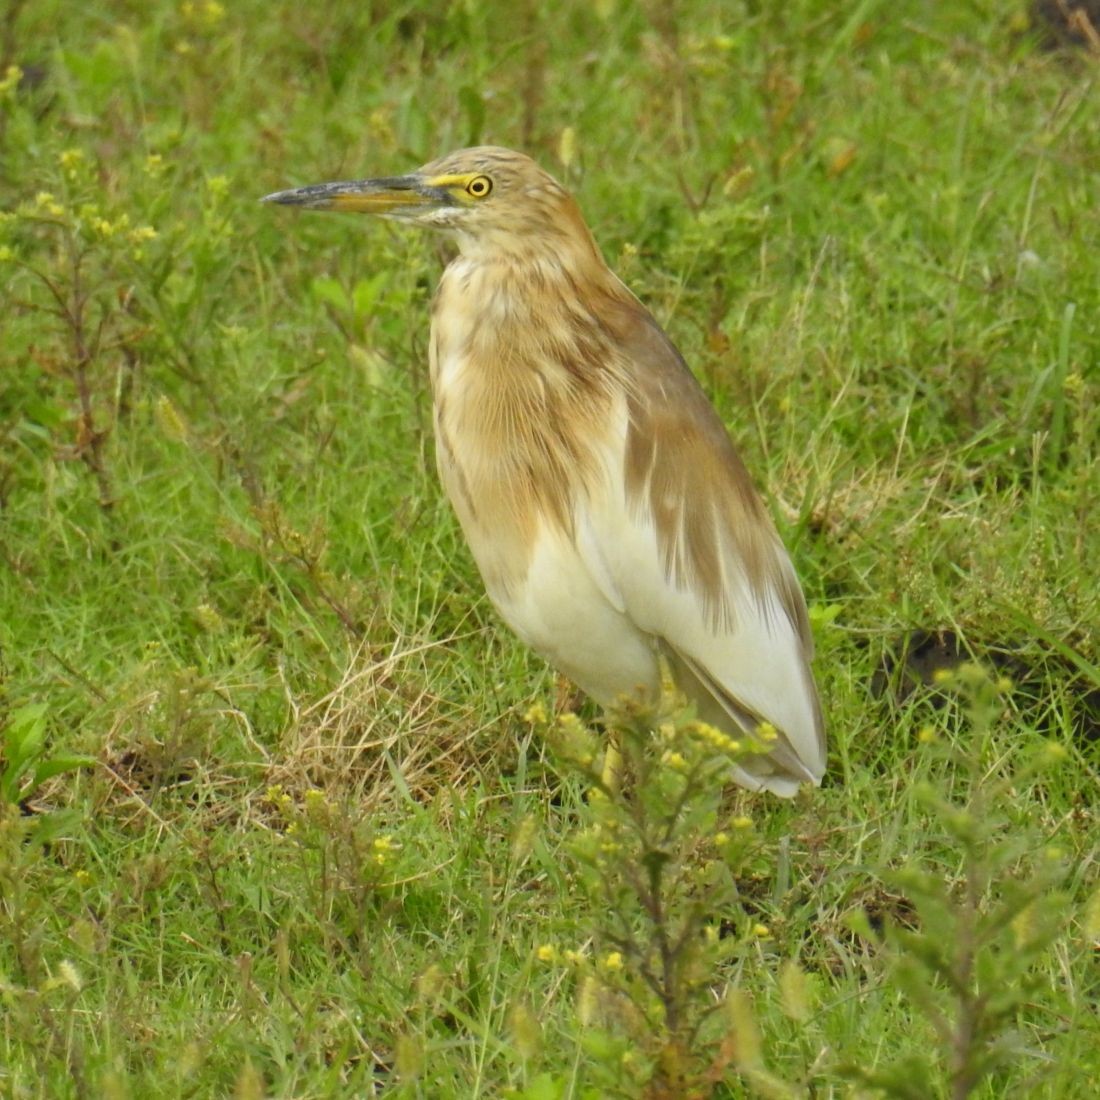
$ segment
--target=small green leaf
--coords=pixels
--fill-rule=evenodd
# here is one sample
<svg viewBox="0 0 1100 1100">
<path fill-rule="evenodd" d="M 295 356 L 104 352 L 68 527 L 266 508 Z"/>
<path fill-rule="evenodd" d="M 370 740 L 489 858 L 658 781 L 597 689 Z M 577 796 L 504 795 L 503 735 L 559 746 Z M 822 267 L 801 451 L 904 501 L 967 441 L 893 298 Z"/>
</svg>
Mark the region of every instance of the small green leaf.
<svg viewBox="0 0 1100 1100">
<path fill-rule="evenodd" d="M 346 312 L 352 308 L 352 300 L 345 288 L 334 277 L 320 276 L 313 279 L 310 285 L 311 295 L 320 302 Z"/>
<path fill-rule="evenodd" d="M 4 732 L 4 751 L 10 765 L 14 763 L 21 763 L 41 751 L 45 741 L 46 728 L 45 717 L 47 709 L 46 704 L 31 704 L 13 711 Z"/>
<path fill-rule="evenodd" d="M 32 704 L 13 711 L 3 732 L 2 748 L 3 770 L 0 774 L 0 800 L 9 803 L 18 802 L 24 794 L 21 789 L 23 777 L 36 756 L 40 755 L 45 742 L 46 728 L 45 714 L 47 709 L 45 704 Z"/>
<path fill-rule="evenodd" d="M 84 767 L 92 767 L 96 765 L 97 761 L 95 757 L 84 754 L 62 754 L 51 758 L 38 765 L 34 773 L 32 789 L 37 787 L 46 780 L 56 775 Z"/>
<path fill-rule="evenodd" d="M 0 801 L 14 803 L 28 797 L 48 778 L 77 768 L 95 765 L 95 758 L 84 754 L 64 753 L 43 760 L 46 740 L 46 704 L 32 704 L 13 711 L 3 732 L 3 770 L 0 774 Z"/>
<path fill-rule="evenodd" d="M 352 300 L 355 314 L 357 318 L 365 318 L 372 313 L 382 291 L 389 280 L 389 272 L 382 271 L 367 279 L 361 279 L 356 282 L 352 294 Z"/>
<path fill-rule="evenodd" d="M 527 1083 L 526 1087 L 521 1092 L 514 1094 L 517 1100 L 560 1100 L 567 1093 L 568 1085 L 560 1079 L 549 1073 L 541 1073 Z"/>
</svg>

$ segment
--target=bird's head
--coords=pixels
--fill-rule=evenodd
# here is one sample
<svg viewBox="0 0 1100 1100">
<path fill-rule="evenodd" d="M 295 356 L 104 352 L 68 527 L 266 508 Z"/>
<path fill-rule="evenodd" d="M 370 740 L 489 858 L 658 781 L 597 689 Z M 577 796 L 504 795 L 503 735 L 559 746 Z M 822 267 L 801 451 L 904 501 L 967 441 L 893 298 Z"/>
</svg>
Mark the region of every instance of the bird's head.
<svg viewBox="0 0 1100 1100">
<path fill-rule="evenodd" d="M 446 231 L 455 236 L 463 253 L 527 253 L 545 248 L 560 249 L 569 245 L 596 248 L 571 195 L 551 176 L 525 155 L 500 147 L 482 146 L 455 151 L 403 176 L 317 184 L 267 195 L 262 201 L 311 209 L 365 213 Z"/>
</svg>

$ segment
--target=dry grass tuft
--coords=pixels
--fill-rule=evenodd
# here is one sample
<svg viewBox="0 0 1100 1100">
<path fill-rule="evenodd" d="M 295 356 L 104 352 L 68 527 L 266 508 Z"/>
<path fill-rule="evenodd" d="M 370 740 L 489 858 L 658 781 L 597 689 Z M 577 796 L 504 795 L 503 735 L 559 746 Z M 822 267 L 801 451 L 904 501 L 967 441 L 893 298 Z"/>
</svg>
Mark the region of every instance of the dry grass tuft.
<svg viewBox="0 0 1100 1100">
<path fill-rule="evenodd" d="M 293 713 L 280 750 L 268 769 L 267 780 L 288 790 L 314 788 L 355 800 L 366 810 L 400 793 L 419 802 L 431 801 L 440 788 L 461 787 L 473 774 L 488 770 L 496 753 L 496 739 L 481 736 L 498 722 L 473 705 L 441 696 L 429 686 L 433 682 L 432 656 L 451 642 L 436 640 L 403 648 L 400 640 L 383 656 L 370 655 L 363 646 L 351 654 L 338 684 L 319 699 L 304 705 L 287 693 Z"/>
</svg>

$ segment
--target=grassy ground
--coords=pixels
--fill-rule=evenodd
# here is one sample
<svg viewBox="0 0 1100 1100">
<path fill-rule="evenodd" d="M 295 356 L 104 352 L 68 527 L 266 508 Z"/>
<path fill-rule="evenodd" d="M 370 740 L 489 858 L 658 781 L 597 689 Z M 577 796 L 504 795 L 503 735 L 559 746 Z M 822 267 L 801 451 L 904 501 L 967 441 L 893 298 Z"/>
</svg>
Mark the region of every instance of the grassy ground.
<svg viewBox="0 0 1100 1100">
<path fill-rule="evenodd" d="M 4 1 L 0 23 L 0 705 L 8 729 L 0 827 L 0 1097 L 633 1096 L 1094 1096 L 1100 1088 L 1096 792 L 1098 775 L 1097 397 L 1100 392 L 1100 116 L 1094 63 L 1036 49 L 1020 3 L 575 3 L 335 4 Z M 813 607 L 831 746 L 826 785 L 796 802 L 694 791 L 700 810 L 680 830 L 667 919 L 693 921 L 703 944 L 674 993 L 706 1025 L 686 1040 L 648 1000 L 640 974 L 654 930 L 622 876 L 630 866 L 588 857 L 583 840 L 606 828 L 586 769 L 550 747 L 529 710 L 565 711 L 569 693 L 495 621 L 434 477 L 425 372 L 428 304 L 445 252 L 434 239 L 352 219 L 290 216 L 255 201 L 282 186 L 406 170 L 451 148 L 483 139 L 527 149 L 575 189 L 610 261 L 668 327 L 720 408 L 781 525 Z M 36 785 L 30 764 L 80 751 L 96 761 Z M 992 683 L 957 665 L 971 657 L 991 668 Z"/>
</svg>

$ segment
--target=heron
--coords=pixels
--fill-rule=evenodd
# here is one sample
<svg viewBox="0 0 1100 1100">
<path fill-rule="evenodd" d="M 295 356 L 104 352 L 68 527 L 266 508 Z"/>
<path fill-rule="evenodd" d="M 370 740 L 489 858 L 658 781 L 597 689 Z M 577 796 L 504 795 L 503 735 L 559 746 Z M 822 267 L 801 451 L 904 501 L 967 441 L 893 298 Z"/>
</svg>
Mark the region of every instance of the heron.
<svg viewBox="0 0 1100 1100">
<path fill-rule="evenodd" d="M 637 692 L 654 699 L 660 692 L 663 666 L 695 709 L 698 718 L 737 738 L 766 731 L 766 750 L 739 760 L 730 779 L 745 787 L 792 797 L 802 784 L 819 784 L 825 769 L 825 724 L 812 670 L 813 643 L 804 595 L 783 542 L 721 419 L 679 352 L 651 313 L 609 268 L 571 193 L 530 157 L 502 147 L 481 146 L 452 152 L 406 175 L 317 184 L 270 194 L 263 201 L 305 209 L 365 213 L 438 231 L 452 237 L 458 251 L 443 272 L 432 304 L 429 363 L 438 472 L 493 606 L 517 636 L 605 708 Z"/>
</svg>

